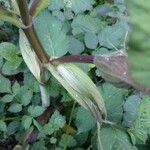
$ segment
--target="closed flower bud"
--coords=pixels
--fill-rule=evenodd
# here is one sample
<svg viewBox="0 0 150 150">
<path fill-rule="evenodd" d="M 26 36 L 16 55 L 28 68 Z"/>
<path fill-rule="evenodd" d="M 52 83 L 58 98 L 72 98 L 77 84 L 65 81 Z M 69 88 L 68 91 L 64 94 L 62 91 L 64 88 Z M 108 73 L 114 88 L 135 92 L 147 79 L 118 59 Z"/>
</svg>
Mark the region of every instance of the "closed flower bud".
<svg viewBox="0 0 150 150">
<path fill-rule="evenodd" d="M 80 69 L 74 65 L 72 64 L 61 64 L 57 66 L 54 66 L 50 64 L 47 64 L 46 67 L 52 74 L 62 85 L 77 102 L 92 113 L 95 118 L 101 123 L 106 117 L 106 112 L 105 105 L 103 101 L 103 99 L 97 88 L 90 78 Z"/>
</svg>

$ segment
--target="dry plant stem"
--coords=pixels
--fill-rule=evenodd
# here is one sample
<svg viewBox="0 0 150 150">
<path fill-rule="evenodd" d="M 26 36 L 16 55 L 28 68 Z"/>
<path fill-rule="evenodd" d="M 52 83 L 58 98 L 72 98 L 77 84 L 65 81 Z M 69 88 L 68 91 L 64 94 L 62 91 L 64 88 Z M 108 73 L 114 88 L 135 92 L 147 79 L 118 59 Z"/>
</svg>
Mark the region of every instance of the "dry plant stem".
<svg viewBox="0 0 150 150">
<path fill-rule="evenodd" d="M 27 37 L 29 41 L 37 56 L 42 63 L 47 63 L 49 58 L 49 57 L 45 51 L 41 43 L 38 38 L 38 37 L 34 28 L 34 27 L 33 23 L 31 26 L 25 29 L 23 29 L 23 30 Z M 27 0 L 17 0 L 18 5 L 20 12 L 21 18 L 25 26 L 29 26 L 28 25 L 32 23 L 29 21 L 31 21 L 28 9 L 28 5 L 26 1 Z"/>
</svg>

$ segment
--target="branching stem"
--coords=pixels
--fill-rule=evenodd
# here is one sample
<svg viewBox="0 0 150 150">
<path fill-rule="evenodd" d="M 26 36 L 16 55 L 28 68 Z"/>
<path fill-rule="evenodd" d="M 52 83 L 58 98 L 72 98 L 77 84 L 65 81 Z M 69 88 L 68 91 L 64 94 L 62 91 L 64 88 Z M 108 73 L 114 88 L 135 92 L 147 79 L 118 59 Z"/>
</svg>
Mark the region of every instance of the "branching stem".
<svg viewBox="0 0 150 150">
<path fill-rule="evenodd" d="M 32 19 L 30 19 L 31 16 L 29 14 L 28 5 L 26 1 L 27 0 L 17 0 L 18 6 L 19 8 L 22 21 L 24 24 L 24 25 L 28 27 L 29 28 L 24 28 L 23 30 L 27 37 L 29 41 L 29 42 L 34 50 L 37 56 L 42 63 L 47 63 L 49 58 L 49 57 L 45 51 L 39 39 L 38 38 L 38 37 L 34 28 L 34 27 L 33 23 L 30 27 L 29 25 L 31 24 Z"/>
</svg>

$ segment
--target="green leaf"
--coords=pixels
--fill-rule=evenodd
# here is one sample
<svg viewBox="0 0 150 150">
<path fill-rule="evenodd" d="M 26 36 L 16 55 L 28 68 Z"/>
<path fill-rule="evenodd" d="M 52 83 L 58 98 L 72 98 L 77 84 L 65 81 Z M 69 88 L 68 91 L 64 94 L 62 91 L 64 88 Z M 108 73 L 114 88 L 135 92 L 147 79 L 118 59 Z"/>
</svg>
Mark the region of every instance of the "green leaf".
<svg viewBox="0 0 150 150">
<path fill-rule="evenodd" d="M 32 148 L 30 149 L 33 150 L 39 150 L 37 149 L 42 150 L 49 150 L 45 147 L 45 143 L 44 140 L 41 140 L 33 144 Z"/>
<path fill-rule="evenodd" d="M 26 106 L 30 103 L 33 96 L 33 92 L 30 90 L 27 91 L 23 94 L 21 96 L 21 104 L 24 106 Z"/>
<path fill-rule="evenodd" d="M 90 130 L 96 125 L 96 121 L 94 117 L 93 119 L 93 116 L 89 113 L 91 112 L 89 112 L 83 108 L 82 107 L 78 107 L 80 108 L 77 108 L 77 111 L 75 123 L 77 127 L 78 131 L 78 134 L 84 132 L 86 132 Z"/>
<path fill-rule="evenodd" d="M 55 137 L 51 137 L 50 140 L 51 145 L 52 144 L 56 144 L 57 140 Z"/>
<path fill-rule="evenodd" d="M 38 35 L 45 49 L 49 55 L 54 56 L 62 56 L 67 53 L 68 49 L 68 39 L 64 31 L 62 31 L 62 25 L 60 21 L 54 17 L 46 10 L 45 10 L 36 18 L 35 23 L 35 27 Z"/>
<path fill-rule="evenodd" d="M 7 127 L 5 122 L 1 120 L 0 121 L 0 131 L 6 132 L 7 131 Z"/>
<path fill-rule="evenodd" d="M 104 150 L 136 150 L 136 147 L 131 144 L 130 139 L 127 133 L 123 131 L 113 127 L 105 127 L 104 129 L 103 127 L 100 133 L 102 134 L 100 134 L 102 145 Z"/>
<path fill-rule="evenodd" d="M 72 31 L 74 35 L 77 35 L 78 34 L 87 32 L 95 34 L 99 32 L 103 29 L 105 24 L 100 19 L 92 17 L 93 16 L 87 15 L 77 15 L 79 16 L 75 17 L 71 25 L 73 29 L 73 31 Z"/>
<path fill-rule="evenodd" d="M 16 80 L 12 87 L 12 91 L 14 95 L 17 95 L 19 93 L 20 89 L 20 85 Z"/>
<path fill-rule="evenodd" d="M 21 21 L 18 16 L 18 15 L 11 11 L 9 11 L 1 7 L 0 8 L 0 20 L 6 21 L 20 28 L 20 27 L 24 26 L 23 25 Z"/>
<path fill-rule="evenodd" d="M 128 97 L 123 107 L 124 112 L 123 117 L 123 124 L 127 126 L 128 127 L 134 126 L 133 125 L 133 124 L 137 117 L 139 106 L 141 99 L 139 95 L 133 95 L 129 97 Z"/>
<path fill-rule="evenodd" d="M 20 129 L 20 122 L 18 121 L 13 121 L 9 123 L 7 127 L 7 133 L 10 137 L 10 135 L 14 135 L 16 132 L 17 131 Z"/>
<path fill-rule="evenodd" d="M 38 106 L 33 107 L 35 106 L 29 106 L 28 109 L 28 111 L 32 117 L 37 117 L 41 115 L 44 111 L 46 109 L 42 108 L 44 107 Z"/>
<path fill-rule="evenodd" d="M 123 107 L 125 97 L 128 91 L 125 89 L 121 89 L 117 88 L 110 84 L 106 83 L 101 86 L 103 87 L 99 87 L 105 103 L 106 107 L 108 120 L 115 122 L 117 122 L 121 123 L 123 112 L 123 110 L 122 105 Z"/>
<path fill-rule="evenodd" d="M 24 115 L 22 118 L 22 122 L 21 122 L 23 127 L 24 127 L 25 130 L 29 129 L 30 125 L 31 127 L 32 122 L 32 118 L 33 117 Z"/>
<path fill-rule="evenodd" d="M 5 102 L 3 103 L 8 103 L 12 101 L 13 101 L 14 97 L 13 95 L 8 94 L 6 95 L 1 98 L 1 101 Z"/>
<path fill-rule="evenodd" d="M 86 47 L 90 49 L 96 49 L 96 48 L 98 44 L 98 39 L 96 35 L 97 34 L 87 33 L 86 32 L 84 39 Z"/>
<path fill-rule="evenodd" d="M 41 76 L 41 63 L 33 50 L 26 36 L 22 30 L 20 28 L 19 44 L 23 58 L 25 62 L 29 69 L 35 77 L 39 82 L 42 82 L 41 79 L 42 81 Z"/>
<path fill-rule="evenodd" d="M 64 146 L 66 143 L 67 141 L 67 147 L 73 147 L 77 145 L 77 143 L 75 139 L 74 140 L 73 136 L 65 134 L 63 134 L 59 143 L 60 146 L 63 147 L 64 147 Z"/>
<path fill-rule="evenodd" d="M 77 55 L 75 54 L 79 54 L 84 51 L 84 44 L 80 41 L 72 36 L 70 36 L 69 39 L 69 47 L 68 52 L 69 50 L 70 54 Z"/>
<path fill-rule="evenodd" d="M 22 58 L 19 57 L 17 53 L 18 51 L 15 45 L 12 44 L 7 42 L 4 42 L 0 44 L 0 56 L 1 56 L 7 60 L 8 61 L 12 63 L 13 69 L 14 69 L 18 68 L 22 61 Z"/>
<path fill-rule="evenodd" d="M 146 40 L 150 38 L 150 32 L 149 28 L 150 24 L 150 17 L 149 19 L 150 8 L 149 1 L 147 0 L 143 3 L 143 1 L 141 0 L 137 0 L 139 1 L 134 0 L 130 1 L 128 0 L 127 3 L 128 8 L 131 18 L 130 17 L 130 22 L 132 25 L 131 27 L 132 29 L 130 33 L 129 46 L 128 54 L 129 58 L 130 70 L 131 73 L 133 78 L 136 82 L 146 86 L 150 86 L 150 79 L 149 81 L 150 75 L 150 53 L 149 48 L 150 50 L 150 43 Z"/>
<path fill-rule="evenodd" d="M 76 14 L 83 12 L 87 10 L 91 10 L 92 8 L 92 0 L 85 0 L 87 1 L 83 0 L 70 0 L 72 1 L 68 0 L 65 0 L 64 2 L 67 8 L 71 8 Z"/>
<path fill-rule="evenodd" d="M 9 79 L 6 78 L 0 74 L 0 93 L 11 93 L 11 81 L 10 83 Z"/>
<path fill-rule="evenodd" d="M 13 103 L 13 105 L 12 103 L 8 109 L 9 112 L 16 113 L 20 112 L 22 109 L 22 105 L 17 103 Z"/>
<path fill-rule="evenodd" d="M 149 134 L 150 134 L 150 97 L 146 96 L 145 96 L 141 102 L 139 110 L 137 119 L 136 120 L 133 128 L 131 128 L 131 132 L 133 132 L 133 133 L 137 139 L 137 141 L 140 140 L 140 143 L 145 143 L 147 139 Z"/>
<path fill-rule="evenodd" d="M 53 11 L 54 10 L 59 10 L 63 8 L 64 6 L 64 0 L 51 0 L 50 5 L 49 3 L 48 9 Z"/>
<path fill-rule="evenodd" d="M 127 30 L 121 23 L 117 23 L 111 26 L 107 26 L 98 34 L 99 44 L 104 47 L 106 47 L 112 49 L 115 47 L 122 46 L 120 45 L 124 43 L 123 42 L 125 35 L 127 31 Z"/>
</svg>

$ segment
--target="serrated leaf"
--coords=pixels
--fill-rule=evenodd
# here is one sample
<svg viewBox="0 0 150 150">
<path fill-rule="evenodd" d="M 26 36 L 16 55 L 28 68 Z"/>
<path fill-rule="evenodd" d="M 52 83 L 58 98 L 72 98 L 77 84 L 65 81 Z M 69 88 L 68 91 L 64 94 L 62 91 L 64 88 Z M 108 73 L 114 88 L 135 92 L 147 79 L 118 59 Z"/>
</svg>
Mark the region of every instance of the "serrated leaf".
<svg viewBox="0 0 150 150">
<path fill-rule="evenodd" d="M 63 147 L 64 147 L 64 146 L 67 141 L 67 147 L 73 147 L 77 145 L 77 143 L 75 139 L 74 139 L 72 135 L 63 134 L 59 143 L 60 146 Z"/>
<path fill-rule="evenodd" d="M 78 34 L 87 32 L 95 34 L 99 32 L 103 29 L 105 25 L 104 22 L 103 23 L 100 19 L 92 17 L 93 16 L 87 15 L 77 15 L 77 17 L 75 17 L 71 25 L 73 29 L 73 31 L 72 31 L 74 35 L 77 35 Z"/>
<path fill-rule="evenodd" d="M 64 6 L 64 0 L 51 0 L 50 5 L 49 3 L 48 9 L 53 11 L 54 10 L 59 10 L 63 8 Z"/>
<path fill-rule="evenodd" d="M 12 89 L 12 91 L 14 95 L 18 94 L 20 90 L 20 85 L 17 81 L 13 84 Z"/>
<path fill-rule="evenodd" d="M 67 53 L 68 49 L 68 39 L 64 31 L 62 31 L 62 25 L 60 21 L 54 17 L 46 10 L 45 10 L 36 18 L 35 23 L 35 27 L 38 35 L 45 49 L 49 55 L 54 56 L 62 56 Z"/>
<path fill-rule="evenodd" d="M 123 106 L 124 111 L 123 118 L 123 124 L 127 126 L 127 127 L 131 127 L 136 119 L 137 117 L 139 106 L 141 99 L 142 98 L 138 95 L 130 95 L 132 96 L 128 97 L 124 105 Z"/>
<path fill-rule="evenodd" d="M 69 50 L 70 54 L 77 55 L 75 54 L 79 54 L 84 51 L 84 44 L 80 41 L 72 36 L 70 36 L 69 39 L 69 47 L 68 52 Z"/>
<path fill-rule="evenodd" d="M 20 112 L 22 109 L 22 105 L 18 103 L 13 103 L 13 105 L 12 103 L 8 109 L 9 112 L 16 113 Z"/>
<path fill-rule="evenodd" d="M 48 150 L 45 145 L 45 144 L 44 140 L 41 140 L 33 144 L 32 148 L 30 149 L 33 150 L 38 150 L 36 149 L 43 150 Z"/>
<path fill-rule="evenodd" d="M 133 128 L 131 128 L 131 131 L 133 131 L 133 133 L 136 137 L 138 142 L 138 138 L 139 139 L 141 143 L 145 143 L 148 137 L 148 134 L 150 134 L 150 97 L 146 96 L 146 98 L 145 96 L 141 102 L 139 110 L 137 119 L 136 120 Z"/>
<path fill-rule="evenodd" d="M 23 127 L 24 127 L 25 130 L 29 129 L 29 128 L 32 123 L 32 117 L 30 116 L 26 116 L 26 115 L 22 117 L 22 122 L 21 122 Z"/>
<path fill-rule="evenodd" d="M 28 111 L 32 117 L 37 117 L 41 115 L 44 111 L 46 109 L 42 108 L 44 107 L 38 106 L 33 107 L 35 106 L 29 106 L 28 109 Z"/>
<path fill-rule="evenodd" d="M 89 113 L 91 112 L 89 112 L 83 108 L 81 107 L 80 106 L 77 110 L 76 116 L 75 123 L 78 129 L 78 134 L 83 133 L 81 132 L 86 132 L 90 130 L 96 125 L 96 121 L 94 117 L 93 119 L 93 116 Z"/>
<path fill-rule="evenodd" d="M 1 56 L 7 60 L 9 63 L 10 61 L 11 68 L 13 68 L 13 70 L 17 68 L 18 68 L 22 61 L 22 57 L 21 59 L 17 54 L 17 50 L 18 51 L 16 47 L 16 46 L 11 43 L 5 42 L 4 42 L 0 44 L 0 56 Z"/>
<path fill-rule="evenodd" d="M 22 22 L 21 21 L 18 16 L 18 15 L 11 11 L 9 11 L 1 7 L 0 8 L 0 20 L 6 21 L 20 28 L 22 26 L 23 26 Z"/>
<path fill-rule="evenodd" d="M 103 87 L 99 87 L 102 95 L 105 102 L 106 108 L 108 115 L 108 120 L 115 122 L 119 122 L 121 123 L 123 113 L 123 109 L 122 107 L 124 103 L 124 99 L 128 91 L 125 89 L 121 89 L 117 88 L 110 84 L 106 83 L 101 86 Z"/>
<path fill-rule="evenodd" d="M 106 47 L 112 49 L 115 47 L 116 47 L 120 46 L 123 42 L 123 40 L 127 31 L 127 30 L 121 23 L 117 23 L 111 26 L 107 26 L 98 34 L 99 44 L 104 47 Z"/>
<path fill-rule="evenodd" d="M 5 122 L 1 120 L 0 121 L 0 131 L 6 132 L 7 131 L 7 127 Z"/>
<path fill-rule="evenodd" d="M 33 96 L 33 92 L 30 90 L 29 90 L 21 96 L 21 101 L 22 105 L 26 106 L 30 103 Z"/>
<path fill-rule="evenodd" d="M 136 147 L 131 144 L 130 139 L 127 133 L 123 131 L 116 128 L 109 127 L 105 127 L 104 129 L 103 127 L 100 133 L 102 134 L 100 134 L 102 145 L 104 149 L 105 150 L 137 150 Z"/>
<path fill-rule="evenodd" d="M 71 9 L 77 14 L 83 12 L 87 10 L 91 10 L 92 8 L 92 0 L 85 0 L 87 1 L 83 0 L 64 0 L 65 5 L 66 7 Z"/>
<path fill-rule="evenodd" d="M 5 102 L 3 103 L 8 103 L 12 101 L 13 101 L 14 97 L 13 95 L 8 94 L 6 95 L 1 98 L 1 101 Z"/>
<path fill-rule="evenodd" d="M 35 77 L 39 82 L 42 82 L 41 79 L 42 81 L 41 76 L 41 64 L 32 48 L 31 47 L 30 43 L 29 43 L 27 38 L 26 37 L 26 36 L 20 28 L 20 31 L 19 44 L 21 51 L 22 55 L 25 62 L 29 69 Z"/>
<path fill-rule="evenodd" d="M 96 48 L 98 44 L 98 39 L 96 35 L 97 34 L 87 33 L 86 32 L 84 39 L 86 47 L 90 49 L 96 49 Z"/>
<path fill-rule="evenodd" d="M 9 79 L 5 78 L 4 76 L 0 74 L 0 93 L 11 93 L 11 81 L 10 83 Z"/>
<path fill-rule="evenodd" d="M 139 1 L 134 0 L 130 1 L 128 0 L 127 3 L 128 8 L 131 18 L 130 16 L 131 29 L 129 43 L 129 47 L 128 54 L 129 58 L 130 70 L 131 73 L 133 78 L 136 82 L 146 86 L 150 87 L 150 79 L 149 81 L 150 75 L 150 71 L 149 67 L 150 65 L 150 61 L 149 56 L 150 58 L 150 53 L 149 48 L 150 50 L 150 43 L 146 40 L 150 38 L 150 29 L 149 31 L 150 21 L 149 15 L 150 11 L 150 5 L 148 0 L 146 0 L 143 4 L 143 1 L 141 0 L 137 0 Z"/>
</svg>

